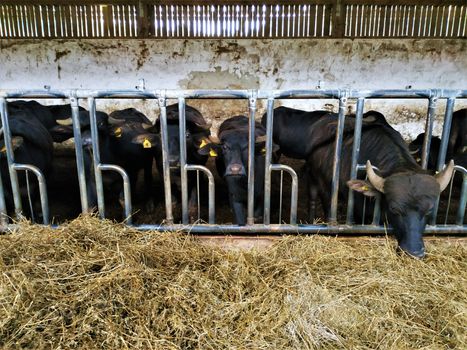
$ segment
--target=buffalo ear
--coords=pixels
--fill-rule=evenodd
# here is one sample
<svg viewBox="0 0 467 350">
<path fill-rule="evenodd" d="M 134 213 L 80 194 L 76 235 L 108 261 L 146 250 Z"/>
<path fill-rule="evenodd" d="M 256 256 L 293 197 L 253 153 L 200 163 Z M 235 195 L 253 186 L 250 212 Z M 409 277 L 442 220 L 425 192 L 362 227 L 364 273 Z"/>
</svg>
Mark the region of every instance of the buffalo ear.
<svg viewBox="0 0 467 350">
<path fill-rule="evenodd" d="M 123 131 L 122 127 L 118 126 L 119 127 L 113 126 L 110 129 L 109 134 L 117 138 L 121 138 L 123 133 Z"/>
<path fill-rule="evenodd" d="M 366 196 L 373 197 L 377 195 L 378 191 L 368 182 L 364 180 L 359 180 L 355 179 L 357 180 L 351 180 L 347 181 L 347 184 L 349 188 L 357 192 L 359 192 L 365 195 Z"/>
<path fill-rule="evenodd" d="M 220 151 L 220 146 L 214 143 L 207 143 L 198 149 L 198 154 L 205 156 L 207 156 L 216 157 Z"/>
<path fill-rule="evenodd" d="M 255 148 L 256 152 L 262 154 L 263 156 L 266 152 L 266 145 L 265 141 L 261 141 L 259 142 L 255 142 Z M 277 152 L 280 148 L 280 146 L 273 142 L 272 145 L 272 153 L 273 153 Z"/>
<path fill-rule="evenodd" d="M 143 146 L 143 148 L 150 148 L 157 147 L 158 145 L 158 139 L 152 134 L 140 134 L 132 138 L 131 142 L 135 144 L 139 144 Z"/>
</svg>

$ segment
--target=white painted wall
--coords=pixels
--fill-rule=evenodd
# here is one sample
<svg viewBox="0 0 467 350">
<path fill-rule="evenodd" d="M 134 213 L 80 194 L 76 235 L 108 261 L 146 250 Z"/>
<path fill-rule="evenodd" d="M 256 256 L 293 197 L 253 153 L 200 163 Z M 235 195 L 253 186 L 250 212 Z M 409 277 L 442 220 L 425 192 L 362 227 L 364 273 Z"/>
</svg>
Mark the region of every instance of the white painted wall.
<svg viewBox="0 0 467 350">
<path fill-rule="evenodd" d="M 348 39 L 226 40 L 139 40 L 90 39 L 86 40 L 1 40 L 0 45 L 0 89 L 42 88 L 46 84 L 55 89 L 83 88 L 92 89 L 134 88 L 139 79 L 145 79 L 147 89 L 221 89 L 225 88 L 240 89 L 286 89 L 315 88 L 320 80 L 323 88 L 344 88 L 379 89 L 404 88 L 409 85 L 415 88 L 454 88 L 467 89 L 467 40 L 451 40 Z M 385 100 L 367 103 L 367 109 L 380 109 L 406 138 L 412 138 L 422 131 L 427 102 L 399 101 L 393 102 Z M 197 101 L 190 104 L 201 108 L 202 112 L 217 125 L 220 121 L 235 114 L 247 113 L 247 101 Z M 100 108 L 109 111 L 131 104 L 153 118 L 158 114 L 155 101 L 112 101 L 98 102 Z M 335 101 L 312 101 L 296 100 L 282 102 L 288 105 L 309 110 L 321 108 L 335 108 Z M 435 125 L 435 135 L 440 133 L 439 117 Z M 458 101 L 456 109 L 467 105 L 467 101 Z M 441 118 L 443 102 L 437 112 Z"/>
</svg>

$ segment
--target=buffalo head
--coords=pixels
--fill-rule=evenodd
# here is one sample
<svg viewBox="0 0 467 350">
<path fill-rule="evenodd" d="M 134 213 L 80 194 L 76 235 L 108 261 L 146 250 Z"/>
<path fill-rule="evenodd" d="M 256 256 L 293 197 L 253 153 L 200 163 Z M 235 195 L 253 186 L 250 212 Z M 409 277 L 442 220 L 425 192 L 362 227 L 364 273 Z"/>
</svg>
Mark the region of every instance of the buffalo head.
<svg viewBox="0 0 467 350">
<path fill-rule="evenodd" d="M 388 176 L 384 178 L 376 174 L 369 160 L 366 165 L 368 181 L 358 180 L 350 180 L 347 183 L 350 188 L 367 196 L 374 196 L 380 193 L 383 195 L 383 202 L 385 206 L 387 219 L 394 229 L 395 235 L 397 239 L 399 249 L 404 252 L 414 257 L 421 258 L 425 256 L 425 250 L 423 240 L 423 233 L 425 229 L 427 218 L 431 213 L 439 194 L 448 186 L 454 170 L 454 163 L 452 159 L 446 168 L 435 176 L 411 171 L 396 173 Z"/>
</svg>

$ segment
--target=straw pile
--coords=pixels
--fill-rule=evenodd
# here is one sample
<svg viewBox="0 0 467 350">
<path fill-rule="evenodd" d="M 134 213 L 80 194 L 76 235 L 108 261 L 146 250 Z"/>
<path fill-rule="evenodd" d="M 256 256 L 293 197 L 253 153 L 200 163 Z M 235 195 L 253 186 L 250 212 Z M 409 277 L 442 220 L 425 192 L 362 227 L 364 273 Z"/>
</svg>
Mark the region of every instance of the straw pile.
<svg viewBox="0 0 467 350">
<path fill-rule="evenodd" d="M 351 242 L 322 237 L 290 237 L 265 250 L 235 251 L 203 245 L 194 238 L 183 234 L 141 232 L 92 217 L 82 217 L 56 230 L 23 223 L 15 234 L 0 236 L 0 348 L 93 349 L 120 349 L 131 348 L 154 349 L 416 349 L 467 348 L 467 279 L 467 248 L 461 243 L 432 243 L 428 245 L 429 257 L 422 261 L 396 255 L 392 240 L 382 244 L 369 240 Z"/>
</svg>

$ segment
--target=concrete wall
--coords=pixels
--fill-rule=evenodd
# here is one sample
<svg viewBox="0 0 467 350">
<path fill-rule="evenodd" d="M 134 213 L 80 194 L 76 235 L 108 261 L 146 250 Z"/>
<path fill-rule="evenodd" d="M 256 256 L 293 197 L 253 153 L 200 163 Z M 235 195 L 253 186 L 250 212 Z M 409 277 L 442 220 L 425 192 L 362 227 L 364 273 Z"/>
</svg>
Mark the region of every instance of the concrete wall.
<svg viewBox="0 0 467 350">
<path fill-rule="evenodd" d="M 323 88 L 351 88 L 375 89 L 404 88 L 409 85 L 415 88 L 458 88 L 467 89 L 467 40 L 417 40 L 381 39 L 336 40 L 332 39 L 241 40 L 2 40 L 0 44 L 0 89 L 42 88 L 45 84 L 57 89 L 79 88 L 100 89 L 133 88 L 140 79 L 145 79 L 147 88 L 156 89 L 227 89 L 286 89 L 315 88 L 320 81 Z M 423 127 L 423 119 L 426 114 L 427 101 L 384 101 L 367 102 L 367 109 L 380 109 L 406 138 L 413 138 Z M 199 107 L 208 118 L 216 125 L 222 120 L 230 116 L 247 112 L 247 101 L 197 101 L 189 104 Z M 110 111 L 131 104 L 153 118 L 157 115 L 157 105 L 152 101 L 113 101 L 97 103 L 99 108 Z M 310 110 L 319 108 L 336 109 L 336 101 L 284 101 L 282 104 Z M 441 124 L 438 117 L 434 134 L 439 134 Z M 466 101 L 458 101 L 456 109 L 467 105 Z M 444 103 L 440 103 L 437 113 L 441 116 Z"/>
</svg>

